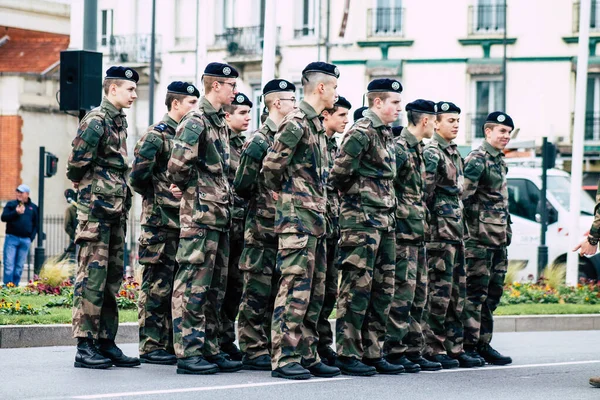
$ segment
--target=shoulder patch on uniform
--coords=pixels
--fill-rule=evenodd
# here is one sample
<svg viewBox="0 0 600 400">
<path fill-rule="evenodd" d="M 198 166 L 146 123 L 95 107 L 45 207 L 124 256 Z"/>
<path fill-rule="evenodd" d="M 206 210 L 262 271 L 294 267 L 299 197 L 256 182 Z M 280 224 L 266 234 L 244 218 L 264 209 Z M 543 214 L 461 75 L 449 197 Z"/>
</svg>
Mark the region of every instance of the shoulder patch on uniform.
<svg viewBox="0 0 600 400">
<path fill-rule="evenodd" d="M 481 175 L 485 168 L 485 159 L 478 154 L 474 154 L 472 158 L 470 153 L 465 162 L 464 172 L 464 176 L 472 180 L 477 180 Z"/>
<path fill-rule="evenodd" d="M 262 160 L 264 157 L 269 147 L 269 144 L 261 134 L 255 134 L 243 152 L 253 159 L 258 160 Z"/>
<path fill-rule="evenodd" d="M 154 131 L 155 130 L 159 132 L 163 132 L 167 129 L 168 125 L 164 123 L 159 123 L 154 127 Z"/>
<path fill-rule="evenodd" d="M 279 134 L 278 140 L 290 148 L 295 146 L 301 139 L 304 134 L 304 130 L 302 126 L 299 121 L 293 119 L 287 122 L 286 122 Z"/>
<path fill-rule="evenodd" d="M 358 157 L 368 145 L 370 141 L 368 135 L 364 132 L 358 129 L 353 129 L 348 132 L 348 136 L 342 145 L 342 150 L 347 154 L 353 157 Z"/>
<path fill-rule="evenodd" d="M 163 140 L 160 136 L 155 133 L 151 132 L 148 133 L 139 150 L 139 154 L 147 159 L 153 159 L 158 151 L 162 146 Z"/>
<path fill-rule="evenodd" d="M 204 130 L 204 124 L 194 119 L 189 119 L 184 126 L 179 139 L 184 142 L 190 145 L 195 145 L 198 141 L 200 136 Z"/>
<path fill-rule="evenodd" d="M 89 117 L 87 121 L 87 126 L 85 130 L 81 134 L 81 138 L 87 143 L 91 146 L 96 146 L 104 133 L 104 127 L 102 115 L 96 114 Z"/>
</svg>

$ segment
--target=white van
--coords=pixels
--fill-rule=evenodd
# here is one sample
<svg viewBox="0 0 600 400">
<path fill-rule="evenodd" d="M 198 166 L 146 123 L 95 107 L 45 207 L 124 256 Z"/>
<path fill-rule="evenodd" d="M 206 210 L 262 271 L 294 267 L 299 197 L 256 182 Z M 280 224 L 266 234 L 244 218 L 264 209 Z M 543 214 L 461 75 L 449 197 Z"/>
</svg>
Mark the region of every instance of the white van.
<svg viewBox="0 0 600 400">
<path fill-rule="evenodd" d="M 519 274 L 519 278 L 526 279 L 532 276 L 537 280 L 538 274 L 537 261 L 541 230 L 539 205 L 542 185 L 541 179 L 542 171 L 539 167 L 530 168 L 517 166 L 512 166 L 508 157 L 509 170 L 507 176 L 507 180 L 509 196 L 509 211 L 511 216 L 513 233 L 512 242 L 508 249 L 508 260 L 513 261 L 522 261 L 526 266 Z M 571 251 L 568 226 L 570 194 L 570 176 L 567 172 L 551 168 L 547 173 L 547 188 L 548 214 L 549 218 L 546 239 L 549 263 L 566 263 L 567 252 Z M 583 241 L 587 236 L 593 220 L 595 201 L 588 193 L 581 189 L 581 216 L 579 222 L 579 229 L 575 234 Z M 600 253 L 592 257 L 580 257 L 579 268 L 579 276 L 589 279 L 598 279 L 600 275 Z"/>
</svg>

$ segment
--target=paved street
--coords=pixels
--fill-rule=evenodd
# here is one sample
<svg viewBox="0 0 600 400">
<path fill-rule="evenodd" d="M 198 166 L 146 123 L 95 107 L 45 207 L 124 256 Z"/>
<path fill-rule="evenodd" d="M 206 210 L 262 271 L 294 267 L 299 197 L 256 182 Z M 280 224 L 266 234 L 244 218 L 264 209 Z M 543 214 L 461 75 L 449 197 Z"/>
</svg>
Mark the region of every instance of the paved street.
<svg viewBox="0 0 600 400">
<path fill-rule="evenodd" d="M 506 367 L 487 367 L 467 370 L 461 369 L 431 373 L 407 374 L 396 376 L 378 376 L 370 378 L 343 377 L 331 379 L 312 379 L 301 383 L 271 378 L 269 373 L 244 371 L 232 374 L 219 374 L 211 376 L 176 375 L 174 366 L 144 366 L 134 369 L 114 368 L 102 371 L 95 371 L 73 368 L 74 347 L 56 347 L 0 350 L 0 399 L 196 399 L 200 398 L 221 399 L 299 399 L 306 400 L 329 399 L 494 399 L 600 399 L 600 390 L 589 387 L 588 380 L 591 375 L 600 375 L 600 331 L 577 331 L 572 332 L 511 333 L 497 334 L 494 340 L 496 347 L 512 356 L 515 361 L 513 365 Z M 132 355 L 136 353 L 136 344 L 122 345 L 127 354 Z"/>
</svg>

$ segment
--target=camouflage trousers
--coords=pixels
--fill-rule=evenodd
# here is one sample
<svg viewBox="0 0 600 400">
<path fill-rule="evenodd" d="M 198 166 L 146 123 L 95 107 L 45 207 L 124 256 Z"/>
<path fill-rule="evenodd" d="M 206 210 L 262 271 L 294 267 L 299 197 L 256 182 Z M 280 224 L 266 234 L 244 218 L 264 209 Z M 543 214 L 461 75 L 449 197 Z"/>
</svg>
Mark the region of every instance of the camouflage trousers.
<svg viewBox="0 0 600 400">
<path fill-rule="evenodd" d="M 115 339 L 118 328 L 118 311 L 116 296 L 119 290 L 123 279 L 124 257 L 125 223 L 121 222 L 112 223 L 93 221 L 89 221 L 86 214 L 79 213 L 79 223 L 76 236 L 76 243 L 79 247 L 77 272 L 74 287 L 72 316 L 73 336 L 77 338 L 104 339 Z"/>
<path fill-rule="evenodd" d="M 357 359 L 368 358 L 381 358 L 389 312 L 394 293 L 395 249 L 395 233 L 366 228 L 362 231 L 342 230 L 339 245 L 339 267 L 341 271 L 341 281 L 337 312 L 336 329 L 336 344 L 338 355 Z"/>
<path fill-rule="evenodd" d="M 208 229 L 198 229 L 195 237 L 181 238 L 177 254 L 179 268 L 175 276 L 173 290 L 172 307 L 175 355 L 179 358 L 186 358 L 194 356 L 208 356 L 220 353 L 218 334 L 220 312 L 227 282 L 227 270 L 229 254 L 229 232 L 224 232 Z"/>
<path fill-rule="evenodd" d="M 243 285 L 243 278 L 239 268 L 240 257 L 244 246 L 244 220 L 233 219 L 230 234 L 230 244 L 227 283 L 223 304 L 221 309 L 220 320 L 219 338 L 221 347 L 226 348 L 234 345 L 235 339 L 235 321 L 238 314 Z"/>
<path fill-rule="evenodd" d="M 329 322 L 329 318 L 335 306 L 338 295 L 338 290 L 339 270 L 337 266 L 338 246 L 339 235 L 335 235 L 326 239 L 326 259 L 327 263 L 326 267 L 325 290 L 325 295 L 322 308 L 317 323 L 317 329 L 319 337 L 318 348 L 321 349 L 333 345 L 333 333 Z"/>
<path fill-rule="evenodd" d="M 463 352 L 463 335 L 462 316 L 466 293 L 466 285 L 464 244 L 458 243 L 431 242 L 426 244 L 429 273 L 429 285 L 427 311 L 427 322 L 425 332 L 426 347 L 424 353 L 428 355 L 447 354 L 455 356 Z"/>
<path fill-rule="evenodd" d="M 142 226 L 142 231 L 139 241 L 139 262 L 142 266 L 142 279 L 138 302 L 139 354 L 145 354 L 161 349 L 173 353 L 173 337 L 171 304 L 174 276 L 178 267 L 176 257 L 179 241 L 179 230 L 149 226 Z"/>
<path fill-rule="evenodd" d="M 384 350 L 386 354 L 407 354 L 421 355 L 424 346 L 423 323 L 424 309 L 427 299 L 427 263 L 425 246 L 404 241 L 396 241 L 396 250 L 395 290 L 387 325 L 387 335 Z"/>
<path fill-rule="evenodd" d="M 503 291 L 504 280 L 507 270 L 507 252 L 505 247 L 498 248 L 472 247 L 468 246 L 466 250 L 466 263 L 467 283 L 465 308 L 463 313 L 464 335 L 464 346 L 473 349 L 479 345 L 491 343 L 493 334 L 493 313 L 499 304 Z"/>
<path fill-rule="evenodd" d="M 271 324 L 274 304 L 278 289 L 279 274 L 275 272 L 277 249 L 277 243 L 253 242 L 244 247 L 240 261 L 240 269 L 243 275 L 243 288 L 238 317 L 238 338 L 241 351 L 251 360 L 263 355 L 269 355 L 271 351 Z"/>
<path fill-rule="evenodd" d="M 308 367 L 320 362 L 317 350 L 318 338 L 317 321 L 321 311 L 325 292 L 326 257 L 324 239 L 305 234 L 279 234 L 279 243 L 276 264 L 276 268 L 281 274 L 274 306 L 272 325 L 272 365 L 273 369 L 295 362 L 299 363 L 304 359 Z"/>
</svg>

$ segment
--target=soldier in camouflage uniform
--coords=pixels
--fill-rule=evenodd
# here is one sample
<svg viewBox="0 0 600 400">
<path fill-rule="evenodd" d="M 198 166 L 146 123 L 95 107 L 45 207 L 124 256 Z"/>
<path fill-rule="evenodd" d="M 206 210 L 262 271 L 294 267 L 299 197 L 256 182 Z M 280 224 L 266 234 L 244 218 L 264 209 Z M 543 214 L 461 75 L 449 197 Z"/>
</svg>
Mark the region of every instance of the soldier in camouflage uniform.
<svg viewBox="0 0 600 400">
<path fill-rule="evenodd" d="M 226 287 L 229 246 L 229 232 L 231 224 L 232 193 L 228 180 L 229 156 L 229 132 L 223 117 L 222 105 L 231 104 L 237 94 L 236 85 L 237 71 L 229 65 L 211 62 L 205 69 L 203 77 L 205 95 L 200 100 L 199 110 L 188 113 L 179 124 L 167 168 L 169 180 L 178 186 L 183 193 L 180 209 L 180 242 L 176 257 L 179 267 L 174 280 L 172 307 L 175 351 L 177 358 L 177 374 L 206 374 L 239 371 L 242 366 L 241 362 L 230 360 L 221 354 L 218 341 L 219 317 Z"/>
<path fill-rule="evenodd" d="M 273 307 L 278 288 L 279 274 L 275 272 L 278 241 L 274 231 L 275 219 L 275 201 L 273 192 L 266 187 L 264 175 L 260 173 L 268 148 L 273 145 L 278 126 L 286 115 L 295 109 L 296 100 L 294 95 L 296 88 L 292 83 L 282 79 L 275 79 L 267 83 L 263 89 L 264 102 L 269 111 L 267 118 L 260 128 L 244 145 L 233 185 L 236 193 L 248 201 L 248 211 L 245 223 L 244 248 L 240 259 L 239 268 L 243 276 L 243 287 L 239 310 L 238 325 L 238 339 L 241 350 L 244 354 L 242 361 L 245 369 L 260 370 L 271 370 L 271 323 Z"/>
<path fill-rule="evenodd" d="M 421 370 L 434 371 L 442 368 L 441 364 L 424 359 L 421 354 L 424 346 L 424 339 L 422 331 L 424 309 L 427 298 L 427 266 L 425 250 L 425 233 L 427 229 L 427 209 L 424 196 L 425 182 L 425 163 L 423 159 L 423 138 L 430 139 L 434 133 L 435 113 L 435 102 L 420 99 L 406 105 L 408 124 L 395 140 L 396 160 L 396 176 L 394 183 L 397 200 L 396 217 L 396 263 L 394 296 L 387 325 L 387 335 L 384 350 L 387 360 L 393 364 L 402 365 L 406 372 L 415 373 Z"/>
<path fill-rule="evenodd" d="M 338 302 L 336 328 L 337 359 L 336 364 L 346 375 L 370 376 L 377 373 L 396 374 L 405 371 L 401 365 L 392 365 L 384 359 L 382 350 L 390 307 L 394 290 L 395 250 L 395 220 L 394 216 L 395 200 L 393 181 L 396 174 L 395 154 L 390 124 L 396 120 L 401 110 L 401 99 L 402 85 L 394 79 L 376 79 L 369 83 L 367 96 L 369 108 L 346 134 L 330 175 L 331 185 L 339 191 L 341 198 L 339 223 L 340 233 L 338 267 L 343 271 Z"/>
<path fill-rule="evenodd" d="M 272 376 L 290 379 L 309 379 L 312 375 L 326 377 L 338 376 L 340 369 L 322 364 L 316 349 L 318 341 L 317 322 L 324 297 L 326 267 L 324 237 L 326 233 L 326 214 L 327 149 L 325 132 L 319 116 L 324 109 L 333 107 L 336 95 L 337 79 L 339 75 L 337 67 L 328 63 L 316 62 L 308 65 L 302 72 L 302 81 L 305 97 L 297 109 L 289 113 L 280 125 L 273 145 L 264 160 L 262 169 L 267 187 L 277 193 L 275 228 L 279 240 L 276 268 L 282 273 L 274 307 L 272 327 Z"/>
<path fill-rule="evenodd" d="M 73 335 L 77 340 L 77 352 L 74 367 L 93 368 L 107 368 L 112 365 L 126 367 L 139 366 L 139 359 L 125 356 L 114 342 L 118 327 L 118 311 L 116 296 L 123 278 L 125 229 L 127 216 L 131 203 L 131 194 L 125 178 L 127 167 L 127 124 L 123 108 L 129 108 L 137 97 L 136 93 L 137 73 L 130 68 L 112 67 L 107 70 L 103 86 L 105 95 L 100 106 L 90 111 L 81 121 L 67 164 L 67 177 L 79 191 L 78 216 L 79 223 L 75 240 L 79 246 L 77 271 L 73 299 Z"/>
<path fill-rule="evenodd" d="M 465 161 L 463 201 L 465 209 L 465 217 L 469 230 L 469 236 L 465 243 L 467 284 L 465 308 L 463 313 L 464 335 L 464 347 L 467 355 L 478 358 L 483 357 L 489 364 L 504 365 L 513 362 L 510 357 L 502 355 L 490 346 L 493 332 L 493 314 L 499 303 L 502 295 L 505 275 L 507 270 L 507 247 L 510 243 L 511 235 L 507 182 L 506 177 L 507 167 L 503 159 L 503 151 L 510 139 L 510 134 L 514 128 L 512 118 L 503 112 L 493 112 L 487 117 L 483 127 L 485 140 L 480 147 L 469 154 Z"/>
<path fill-rule="evenodd" d="M 424 156 L 426 168 L 426 202 L 431 216 L 430 223 L 430 241 L 426 244 L 429 273 L 429 286 L 427 312 L 427 325 L 425 331 L 426 346 L 425 353 L 427 359 L 441 364 L 443 368 L 472 367 L 481 365 L 480 360 L 469 357 L 463 352 L 463 331 L 461 318 L 466 292 L 466 285 L 464 249 L 465 224 L 463 218 L 463 208 L 461 197 L 464 182 L 463 171 L 463 160 L 453 140 L 458 135 L 460 108 L 449 102 L 439 102 L 437 106 L 436 131 L 432 140 L 425 147 Z"/>
<path fill-rule="evenodd" d="M 328 183 L 327 190 L 327 210 L 326 214 L 327 224 L 326 244 L 327 260 L 327 265 L 325 287 L 325 296 L 322 309 L 318 321 L 317 328 L 319 335 L 318 352 L 322 360 L 329 365 L 335 365 L 336 352 L 330 347 L 333 343 L 333 335 L 329 318 L 334 308 L 338 294 L 339 271 L 336 264 L 337 260 L 337 243 L 339 239 L 339 192 Z M 330 171 L 338 152 L 337 138 L 333 135 L 344 133 L 348 120 L 348 114 L 351 107 L 350 102 L 340 95 L 333 108 L 324 110 L 322 115 L 327 137 L 327 145 L 328 167 Z"/>
<path fill-rule="evenodd" d="M 242 361 L 242 354 L 235 344 L 235 321 L 238 311 L 243 288 L 242 276 L 239 270 L 239 262 L 244 243 L 244 220 L 248 202 L 234 192 L 232 214 L 232 222 L 230 232 L 230 247 L 227 284 L 223 305 L 221 310 L 219 336 L 221 350 L 229 355 L 232 360 Z M 253 104 L 245 94 L 238 93 L 231 105 L 224 105 L 225 119 L 230 131 L 230 164 L 228 176 L 230 186 L 232 186 L 239 165 L 241 153 L 245 138 L 242 134 L 247 130 L 251 119 L 251 109 Z"/>
<path fill-rule="evenodd" d="M 171 191 L 171 185 L 167 178 L 167 165 L 173 145 L 173 140 L 179 121 L 190 111 L 198 107 L 199 90 L 194 86 L 186 82 L 175 81 L 168 85 L 166 99 L 167 112 L 160 122 L 149 127 L 137 144 L 134 153 L 135 157 L 129 179 L 131 187 L 142 196 L 141 235 L 139 239 L 139 263 L 143 266 L 140 293 L 138 301 L 139 327 L 139 350 L 141 362 L 157 364 L 175 364 L 172 329 L 171 301 L 174 276 L 177 270 L 176 254 L 179 242 L 179 214 L 180 196 L 176 197 Z"/>
</svg>

